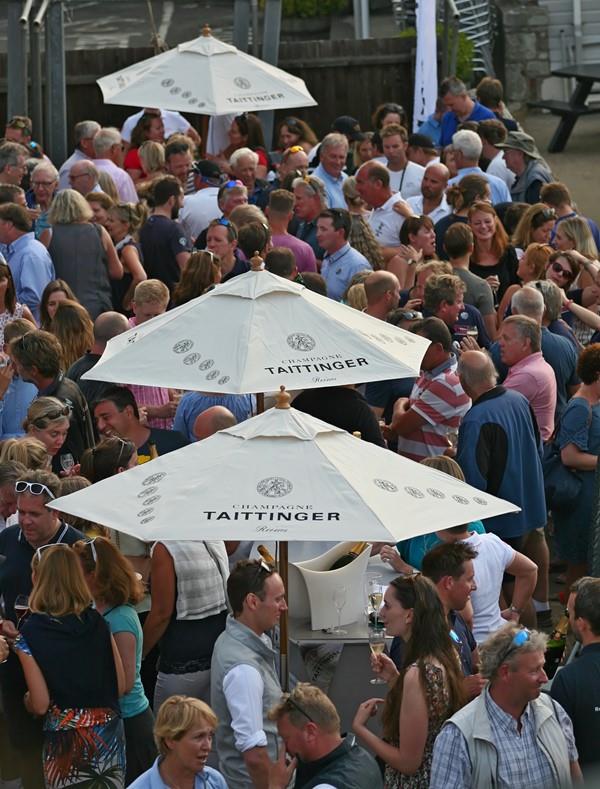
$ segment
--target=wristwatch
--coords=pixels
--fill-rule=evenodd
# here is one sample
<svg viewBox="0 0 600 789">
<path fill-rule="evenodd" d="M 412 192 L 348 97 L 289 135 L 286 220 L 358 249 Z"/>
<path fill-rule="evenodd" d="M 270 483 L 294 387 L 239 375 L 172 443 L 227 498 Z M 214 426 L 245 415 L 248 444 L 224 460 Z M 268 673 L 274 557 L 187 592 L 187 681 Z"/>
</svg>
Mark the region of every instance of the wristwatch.
<svg viewBox="0 0 600 789">
<path fill-rule="evenodd" d="M 523 609 L 520 609 L 516 607 L 513 605 L 511 605 L 509 611 L 510 609 L 511 613 L 515 613 L 520 616 L 522 613 Z"/>
</svg>

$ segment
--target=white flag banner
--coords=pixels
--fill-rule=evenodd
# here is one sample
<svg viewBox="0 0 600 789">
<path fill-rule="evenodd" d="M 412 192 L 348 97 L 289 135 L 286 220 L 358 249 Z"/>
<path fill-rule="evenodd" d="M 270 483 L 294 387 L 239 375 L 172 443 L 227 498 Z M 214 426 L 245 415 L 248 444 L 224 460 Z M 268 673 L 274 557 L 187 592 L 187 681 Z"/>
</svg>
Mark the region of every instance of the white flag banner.
<svg viewBox="0 0 600 789">
<path fill-rule="evenodd" d="M 437 76 L 436 2 L 437 0 L 416 0 L 416 31 L 417 39 L 414 94 L 413 131 L 418 131 L 419 126 L 434 112 L 436 103 L 438 87 Z"/>
</svg>

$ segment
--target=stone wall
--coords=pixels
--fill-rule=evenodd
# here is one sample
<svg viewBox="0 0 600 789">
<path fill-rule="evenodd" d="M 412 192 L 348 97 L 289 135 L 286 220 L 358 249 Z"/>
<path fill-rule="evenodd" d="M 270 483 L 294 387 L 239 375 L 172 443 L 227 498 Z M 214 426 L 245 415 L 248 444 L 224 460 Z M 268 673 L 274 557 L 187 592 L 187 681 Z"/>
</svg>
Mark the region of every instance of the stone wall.
<svg viewBox="0 0 600 789">
<path fill-rule="evenodd" d="M 548 32 L 548 10 L 539 5 L 537 0 L 494 0 L 497 10 L 499 27 L 494 56 L 499 78 L 503 81 L 505 92 L 505 100 L 513 105 L 524 105 L 527 101 L 540 100 L 542 81 L 550 75 L 550 66 Z"/>
</svg>

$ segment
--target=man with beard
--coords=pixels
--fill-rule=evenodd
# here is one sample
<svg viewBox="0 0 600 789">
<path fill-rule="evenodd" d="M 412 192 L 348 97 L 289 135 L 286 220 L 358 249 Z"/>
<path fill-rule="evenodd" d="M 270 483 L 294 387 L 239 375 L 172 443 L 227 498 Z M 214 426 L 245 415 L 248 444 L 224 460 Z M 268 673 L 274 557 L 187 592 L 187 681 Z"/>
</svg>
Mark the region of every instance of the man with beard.
<svg viewBox="0 0 600 789">
<path fill-rule="evenodd" d="M 180 273 L 188 262 L 192 246 L 182 227 L 176 220 L 183 205 L 184 194 L 181 184 L 175 176 L 165 176 L 157 181 L 153 189 L 152 198 L 153 208 L 150 216 L 140 231 L 140 240 L 147 277 L 161 280 L 171 291 L 180 278 Z"/>
</svg>

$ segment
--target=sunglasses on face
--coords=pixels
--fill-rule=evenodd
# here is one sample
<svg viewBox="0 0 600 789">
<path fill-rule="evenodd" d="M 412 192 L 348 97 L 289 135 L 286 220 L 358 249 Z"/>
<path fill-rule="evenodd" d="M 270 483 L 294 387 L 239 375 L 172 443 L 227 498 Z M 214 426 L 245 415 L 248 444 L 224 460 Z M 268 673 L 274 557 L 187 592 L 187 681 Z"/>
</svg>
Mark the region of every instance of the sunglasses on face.
<svg viewBox="0 0 600 789">
<path fill-rule="evenodd" d="M 568 269 L 564 268 L 558 261 L 551 262 L 551 267 L 554 272 L 566 278 L 572 277 L 572 272 Z"/>
</svg>

